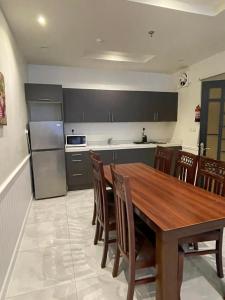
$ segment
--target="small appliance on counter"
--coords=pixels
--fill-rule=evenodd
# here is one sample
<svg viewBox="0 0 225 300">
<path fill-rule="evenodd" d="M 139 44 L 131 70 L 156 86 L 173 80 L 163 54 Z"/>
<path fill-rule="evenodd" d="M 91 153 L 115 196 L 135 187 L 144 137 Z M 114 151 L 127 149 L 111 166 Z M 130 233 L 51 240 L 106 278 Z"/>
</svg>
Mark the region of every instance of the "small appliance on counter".
<svg viewBox="0 0 225 300">
<path fill-rule="evenodd" d="M 87 136 L 85 135 L 66 135 L 66 147 L 83 147 L 87 146 Z"/>
<path fill-rule="evenodd" d="M 160 141 L 150 140 L 148 141 L 147 135 L 145 133 L 145 128 L 143 128 L 142 135 L 142 140 L 140 141 L 135 141 L 132 143 L 137 144 L 166 144 L 166 142 Z"/>
<path fill-rule="evenodd" d="M 147 135 L 145 133 L 145 128 L 143 128 L 142 137 L 142 141 L 143 143 L 147 143 Z"/>
</svg>

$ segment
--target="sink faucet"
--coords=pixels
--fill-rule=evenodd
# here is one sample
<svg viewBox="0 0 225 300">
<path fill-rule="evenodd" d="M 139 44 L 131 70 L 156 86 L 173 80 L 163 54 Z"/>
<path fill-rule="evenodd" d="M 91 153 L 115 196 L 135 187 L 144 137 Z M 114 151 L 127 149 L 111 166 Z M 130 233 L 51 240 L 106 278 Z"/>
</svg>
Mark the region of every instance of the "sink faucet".
<svg viewBox="0 0 225 300">
<path fill-rule="evenodd" d="M 110 145 L 112 144 L 112 138 L 108 138 L 107 142 L 109 146 Z"/>
</svg>

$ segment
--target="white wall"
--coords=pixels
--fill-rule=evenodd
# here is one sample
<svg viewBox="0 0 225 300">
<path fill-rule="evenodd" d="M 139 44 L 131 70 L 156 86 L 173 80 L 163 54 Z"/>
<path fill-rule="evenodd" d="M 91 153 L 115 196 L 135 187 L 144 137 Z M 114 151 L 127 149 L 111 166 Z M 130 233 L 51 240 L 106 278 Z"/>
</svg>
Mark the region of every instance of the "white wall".
<svg viewBox="0 0 225 300">
<path fill-rule="evenodd" d="M 24 92 L 24 83 L 26 80 L 26 65 L 16 46 L 15 42 L 4 17 L 0 10 L 0 63 L 0 70 L 3 74 L 5 78 L 6 96 L 6 109 L 8 122 L 7 126 L 0 126 L 0 185 L 9 175 L 24 158 L 27 154 L 27 147 L 24 128 L 27 121 L 27 117 Z"/>
<path fill-rule="evenodd" d="M 221 52 L 207 59 L 200 62 L 189 67 L 187 71 L 188 71 L 191 83 L 188 87 L 178 90 L 179 94 L 178 121 L 175 127 L 174 134 L 175 139 L 182 140 L 184 148 L 191 150 L 192 148 L 196 153 L 199 135 L 199 124 L 194 122 L 194 112 L 196 105 L 201 104 L 201 80 L 210 77 L 214 76 L 218 74 L 225 73 L 225 52 Z M 173 75 L 177 82 L 179 73 L 178 73 Z"/>
<path fill-rule="evenodd" d="M 158 91 L 176 91 L 176 85 L 173 80 L 173 76 L 166 74 L 152 73 L 111 70 L 90 69 L 67 67 L 37 65 L 28 65 L 28 81 L 32 83 L 45 83 L 62 84 L 66 88 L 75 88 L 119 90 L 135 90 Z"/>
<path fill-rule="evenodd" d="M 1 249 L 0 262 L 0 299 L 4 298 L 4 293 L 7 287 L 9 275 L 12 269 L 20 234 L 24 221 L 32 196 L 29 157 L 27 154 L 27 146 L 25 132 L 25 126 L 27 121 L 27 117 L 24 92 L 24 83 L 26 80 L 26 65 L 16 46 L 15 42 L 4 17 L 0 9 L 0 71 L 5 75 L 6 99 L 8 125 L 0 127 L 0 245 Z"/>
<path fill-rule="evenodd" d="M 63 67 L 51 66 L 29 65 L 28 68 L 28 78 L 29 82 L 40 83 L 55 83 L 62 84 L 63 87 L 72 88 L 101 89 L 124 90 L 166 91 L 173 91 L 177 90 L 173 75 L 154 73 L 135 72 L 127 71 L 90 69 Z M 70 133 L 73 127 L 77 133 L 87 134 L 89 141 L 98 141 L 105 140 L 110 137 L 119 140 L 133 140 L 140 139 L 142 128 L 145 127 L 147 133 L 150 138 L 167 140 L 171 140 L 175 126 L 175 123 L 106 123 L 82 124 L 65 124 L 65 132 Z"/>
</svg>

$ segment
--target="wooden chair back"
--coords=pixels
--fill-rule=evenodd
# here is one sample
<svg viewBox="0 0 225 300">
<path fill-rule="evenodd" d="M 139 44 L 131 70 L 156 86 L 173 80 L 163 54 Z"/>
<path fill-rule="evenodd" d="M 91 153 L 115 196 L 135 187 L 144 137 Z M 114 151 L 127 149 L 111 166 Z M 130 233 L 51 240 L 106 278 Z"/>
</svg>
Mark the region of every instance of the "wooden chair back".
<svg viewBox="0 0 225 300">
<path fill-rule="evenodd" d="M 197 174 L 196 185 L 201 187 L 206 190 L 222 196 L 225 196 L 225 162 L 220 161 L 205 157 L 200 157 L 199 159 L 198 170 Z"/>
<path fill-rule="evenodd" d="M 183 151 L 179 151 L 177 154 L 175 164 L 174 176 L 178 178 L 178 179 L 191 184 L 194 184 L 195 182 L 196 173 L 198 160 L 198 156 L 194 155 L 194 154 Z"/>
<path fill-rule="evenodd" d="M 108 220 L 108 202 L 106 190 L 106 185 L 104 176 L 104 172 L 103 165 L 102 161 L 97 160 L 94 156 L 91 156 L 91 161 L 93 172 L 93 182 L 95 199 L 96 207 L 96 212 L 97 218 L 102 225 L 104 224 L 105 220 Z"/>
<path fill-rule="evenodd" d="M 172 163 L 174 151 L 172 149 L 164 147 L 157 146 L 155 156 L 154 164 L 154 168 L 165 173 L 170 174 L 171 170 Z"/>
<path fill-rule="evenodd" d="M 129 259 L 135 258 L 135 232 L 134 223 L 133 208 L 130 188 L 129 177 L 123 176 L 117 172 L 114 165 L 111 165 L 111 169 L 113 181 L 114 195 L 116 211 L 116 216 L 117 238 L 118 246 L 123 255 L 124 255 Z"/>
<path fill-rule="evenodd" d="M 93 151 L 94 150 L 89 150 L 89 153 L 90 157 L 93 157 L 97 160 L 101 161 L 100 155 Z"/>
</svg>

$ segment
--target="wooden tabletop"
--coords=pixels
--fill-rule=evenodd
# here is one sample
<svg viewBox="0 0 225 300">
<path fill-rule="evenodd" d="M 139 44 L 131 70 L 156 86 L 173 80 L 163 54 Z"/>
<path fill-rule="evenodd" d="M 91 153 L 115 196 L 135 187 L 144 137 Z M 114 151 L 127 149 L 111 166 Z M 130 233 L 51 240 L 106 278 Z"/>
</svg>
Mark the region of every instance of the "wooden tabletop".
<svg viewBox="0 0 225 300">
<path fill-rule="evenodd" d="M 166 231 L 178 229 L 185 227 L 218 220 L 222 220 L 225 221 L 225 199 L 221 197 L 180 181 L 172 176 L 163 173 L 141 163 L 136 163 L 134 164 L 130 164 L 116 165 L 117 170 L 122 174 L 130 177 L 133 204 L 158 226 L 161 230 Z M 106 179 L 112 186 L 112 179 L 109 165 L 105 166 L 104 169 Z"/>
</svg>

